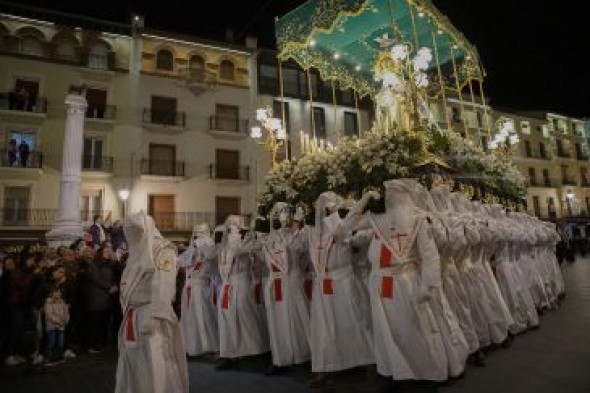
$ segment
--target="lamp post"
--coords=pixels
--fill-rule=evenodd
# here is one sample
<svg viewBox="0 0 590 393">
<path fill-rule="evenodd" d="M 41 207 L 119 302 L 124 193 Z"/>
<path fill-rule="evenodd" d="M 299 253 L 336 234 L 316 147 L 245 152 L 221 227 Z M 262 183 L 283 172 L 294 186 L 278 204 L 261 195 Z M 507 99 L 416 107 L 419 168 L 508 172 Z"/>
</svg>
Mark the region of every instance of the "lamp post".
<svg viewBox="0 0 590 393">
<path fill-rule="evenodd" d="M 277 155 L 279 148 L 283 145 L 286 138 L 286 132 L 280 119 L 274 118 L 272 116 L 272 109 L 268 107 L 259 109 L 256 112 L 256 118 L 260 125 L 261 126 L 252 127 L 251 130 L 250 137 L 255 140 L 267 150 L 271 157 L 271 166 L 275 168 L 277 161 Z"/>
<path fill-rule="evenodd" d="M 118 191 L 118 195 L 121 200 L 122 200 L 123 204 L 123 218 L 124 218 L 127 212 L 127 201 L 130 195 L 130 191 L 127 189 L 122 189 Z"/>
</svg>

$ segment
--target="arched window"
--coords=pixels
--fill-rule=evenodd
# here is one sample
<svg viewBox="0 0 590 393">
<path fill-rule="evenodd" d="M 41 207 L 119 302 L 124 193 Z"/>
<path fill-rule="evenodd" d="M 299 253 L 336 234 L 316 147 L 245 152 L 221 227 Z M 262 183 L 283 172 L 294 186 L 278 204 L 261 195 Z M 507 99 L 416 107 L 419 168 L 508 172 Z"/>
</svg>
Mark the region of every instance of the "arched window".
<svg viewBox="0 0 590 393">
<path fill-rule="evenodd" d="M 31 36 L 22 37 L 21 46 L 21 50 L 23 54 L 38 56 L 42 56 L 43 52 L 42 46 L 40 41 L 37 37 Z"/>
<path fill-rule="evenodd" d="M 108 70 L 109 68 L 108 53 L 109 51 L 106 45 L 102 42 L 96 42 L 90 47 L 88 61 L 88 67 L 93 69 L 102 70 Z"/>
<path fill-rule="evenodd" d="M 74 43 L 70 40 L 66 39 L 62 39 L 56 43 L 56 56 L 60 59 L 65 60 L 69 60 L 71 61 L 76 59 L 76 52 Z"/>
<path fill-rule="evenodd" d="M 204 77 L 204 70 L 205 66 L 204 61 L 202 57 L 198 55 L 192 55 L 189 60 L 189 79 L 194 80 L 202 81 Z"/>
<path fill-rule="evenodd" d="M 189 68 L 192 70 L 203 70 L 204 68 L 204 61 L 202 57 L 198 55 L 192 55 L 189 60 Z"/>
<path fill-rule="evenodd" d="M 157 51 L 156 58 L 156 69 L 160 70 L 173 71 L 173 63 L 174 57 L 171 51 L 164 49 Z"/>
<path fill-rule="evenodd" d="M 220 64 L 219 70 L 219 74 L 220 78 L 230 80 L 234 80 L 235 78 L 235 67 L 233 63 L 229 60 L 223 60 Z"/>
</svg>

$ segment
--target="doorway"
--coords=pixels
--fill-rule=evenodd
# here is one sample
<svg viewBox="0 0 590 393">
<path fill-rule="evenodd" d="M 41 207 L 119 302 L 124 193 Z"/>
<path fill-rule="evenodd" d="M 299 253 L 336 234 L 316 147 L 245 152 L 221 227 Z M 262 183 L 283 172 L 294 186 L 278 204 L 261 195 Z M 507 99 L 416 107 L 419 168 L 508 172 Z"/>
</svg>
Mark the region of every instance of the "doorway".
<svg viewBox="0 0 590 393">
<path fill-rule="evenodd" d="M 234 214 L 239 215 L 241 210 L 240 208 L 241 202 L 239 197 L 221 197 L 217 196 L 216 199 L 216 212 L 215 210 L 216 218 L 216 225 L 223 224 L 227 217 L 228 216 Z"/>
<path fill-rule="evenodd" d="M 150 194 L 148 197 L 148 214 L 153 217 L 156 227 L 161 230 L 172 229 L 174 228 L 175 220 L 175 195 L 160 195 Z"/>
</svg>

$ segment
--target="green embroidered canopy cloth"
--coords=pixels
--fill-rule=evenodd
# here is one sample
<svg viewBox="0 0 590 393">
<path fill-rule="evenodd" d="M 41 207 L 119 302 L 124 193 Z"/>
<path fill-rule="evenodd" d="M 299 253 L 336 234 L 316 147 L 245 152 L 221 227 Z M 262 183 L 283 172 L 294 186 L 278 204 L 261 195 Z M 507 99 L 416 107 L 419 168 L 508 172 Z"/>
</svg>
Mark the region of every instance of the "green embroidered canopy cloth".
<svg viewBox="0 0 590 393">
<path fill-rule="evenodd" d="M 343 89 L 352 88 L 361 96 L 376 94 L 377 86 L 372 73 L 373 64 L 379 53 L 397 44 L 404 43 L 414 50 L 420 47 L 429 47 L 432 51 L 434 59 L 428 71 L 431 83 L 428 93 L 430 97 L 437 97 L 444 87 L 458 91 L 472 79 L 482 80 L 484 75 L 476 49 L 429 0 L 309 0 L 275 22 L 279 60 L 293 59 L 305 69 L 316 68 L 323 80 L 336 80 Z"/>
</svg>

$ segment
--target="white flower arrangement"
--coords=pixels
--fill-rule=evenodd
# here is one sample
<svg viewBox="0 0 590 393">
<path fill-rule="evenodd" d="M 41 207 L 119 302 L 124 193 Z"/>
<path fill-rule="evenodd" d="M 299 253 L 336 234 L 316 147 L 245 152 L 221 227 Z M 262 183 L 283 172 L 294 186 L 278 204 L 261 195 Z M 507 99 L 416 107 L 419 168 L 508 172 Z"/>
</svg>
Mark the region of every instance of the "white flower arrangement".
<svg viewBox="0 0 590 393">
<path fill-rule="evenodd" d="M 409 48 L 407 45 L 403 44 L 397 44 L 399 45 L 394 45 L 391 50 L 391 58 L 395 61 L 403 61 L 408 57 L 409 53 Z"/>
</svg>

